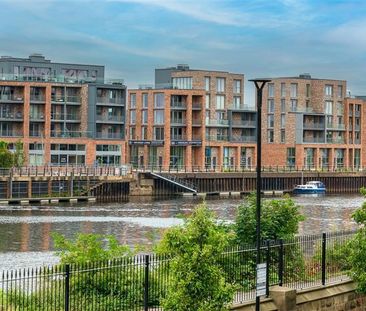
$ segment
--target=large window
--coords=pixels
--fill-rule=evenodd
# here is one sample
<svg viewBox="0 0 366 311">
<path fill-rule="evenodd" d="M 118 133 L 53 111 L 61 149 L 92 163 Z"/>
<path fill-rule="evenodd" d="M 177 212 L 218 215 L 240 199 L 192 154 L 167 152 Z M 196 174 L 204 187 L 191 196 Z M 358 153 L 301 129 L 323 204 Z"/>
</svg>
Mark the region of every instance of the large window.
<svg viewBox="0 0 366 311">
<path fill-rule="evenodd" d="M 295 167 L 296 159 L 296 155 L 295 148 L 287 148 L 287 165 L 291 167 Z"/>
<path fill-rule="evenodd" d="M 342 98 L 343 96 L 343 86 L 342 85 L 338 85 L 338 95 L 337 93 L 338 97 L 338 98 Z"/>
<path fill-rule="evenodd" d="M 323 148 L 321 149 L 320 150 L 320 167 L 323 168 L 328 168 L 329 166 L 329 149 Z"/>
<path fill-rule="evenodd" d="M 205 89 L 206 91 L 210 91 L 210 81 L 211 81 L 210 77 L 205 77 Z"/>
<path fill-rule="evenodd" d="M 164 108 L 165 105 L 164 100 L 164 93 L 155 93 L 154 96 L 154 107 L 157 108 Z"/>
<path fill-rule="evenodd" d="M 292 112 L 296 112 L 297 110 L 297 99 L 291 99 L 290 101 L 291 107 L 290 107 Z"/>
<path fill-rule="evenodd" d="M 241 93 L 241 80 L 234 80 L 234 93 L 237 94 Z"/>
<path fill-rule="evenodd" d="M 332 115 L 333 113 L 333 102 L 331 101 L 326 101 L 325 104 L 325 113 L 329 115 Z"/>
<path fill-rule="evenodd" d="M 147 124 L 148 122 L 148 110 L 142 110 L 142 124 Z"/>
<path fill-rule="evenodd" d="M 286 111 L 286 100 L 285 99 L 281 99 L 281 113 L 285 113 Z"/>
<path fill-rule="evenodd" d="M 210 96 L 208 93 L 205 97 L 205 105 L 206 109 L 210 109 Z"/>
<path fill-rule="evenodd" d="M 296 83 L 291 83 L 291 91 L 290 95 L 292 98 L 296 98 L 298 95 L 298 84 Z"/>
<path fill-rule="evenodd" d="M 274 97 L 274 85 L 273 83 L 269 83 L 268 86 L 268 97 Z"/>
<path fill-rule="evenodd" d="M 147 93 L 143 93 L 142 96 L 143 109 L 144 108 L 148 108 L 148 95 Z"/>
<path fill-rule="evenodd" d="M 130 94 L 130 108 L 136 108 L 136 94 Z"/>
<path fill-rule="evenodd" d="M 325 85 L 325 96 L 333 96 L 333 86 L 331 85 Z"/>
<path fill-rule="evenodd" d="M 130 113 L 130 124 L 135 124 L 136 122 L 136 110 L 131 110 Z"/>
<path fill-rule="evenodd" d="M 219 92 L 225 92 L 225 78 L 216 78 L 216 91 Z"/>
<path fill-rule="evenodd" d="M 268 128 L 273 128 L 274 126 L 274 116 L 275 115 L 271 114 L 269 115 L 268 116 Z"/>
<path fill-rule="evenodd" d="M 304 160 L 305 168 L 313 168 L 314 166 L 314 148 L 305 148 L 305 156 Z"/>
<path fill-rule="evenodd" d="M 164 124 L 164 110 L 155 110 L 154 113 L 154 124 Z"/>
<path fill-rule="evenodd" d="M 274 141 L 274 131 L 271 129 L 272 130 L 268 130 L 267 133 L 267 142 L 269 143 L 273 143 Z"/>
<path fill-rule="evenodd" d="M 153 139 L 156 140 L 164 140 L 164 128 L 162 127 L 154 127 L 154 135 Z"/>
<path fill-rule="evenodd" d="M 223 95 L 216 95 L 216 109 L 220 109 L 223 110 L 225 105 L 225 96 Z"/>
<path fill-rule="evenodd" d="M 268 109 L 268 113 L 274 113 L 274 100 L 272 99 L 268 99 L 268 103 L 266 104 L 268 104 L 268 108 L 266 109 Z"/>
<path fill-rule="evenodd" d="M 281 83 L 281 97 L 286 97 L 286 84 L 285 83 Z"/>
<path fill-rule="evenodd" d="M 77 144 L 51 144 L 51 165 L 64 165 L 68 164 L 77 165 L 85 164 L 85 160 L 86 150 L 85 145 Z"/>
<path fill-rule="evenodd" d="M 234 107 L 236 108 L 240 108 L 241 104 L 241 96 L 234 96 L 233 101 L 234 99 Z"/>
<path fill-rule="evenodd" d="M 192 89 L 192 77 L 178 77 L 176 78 L 172 78 L 173 86 L 173 88 L 184 89 Z"/>
</svg>

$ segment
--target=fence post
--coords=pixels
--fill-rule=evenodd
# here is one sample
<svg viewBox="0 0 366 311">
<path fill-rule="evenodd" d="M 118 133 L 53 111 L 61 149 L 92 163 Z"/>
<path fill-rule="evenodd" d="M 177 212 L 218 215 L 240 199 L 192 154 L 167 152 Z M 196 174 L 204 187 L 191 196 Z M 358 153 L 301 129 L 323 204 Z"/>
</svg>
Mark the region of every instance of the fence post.
<svg viewBox="0 0 366 311">
<path fill-rule="evenodd" d="M 144 291 L 144 311 L 148 311 L 149 293 L 149 271 L 150 259 L 150 255 L 145 255 L 144 258 L 145 268 L 145 272 Z"/>
<path fill-rule="evenodd" d="M 65 309 L 63 310 L 68 311 L 69 311 L 69 298 L 70 280 L 70 268 L 69 264 L 66 264 L 65 267 Z"/>
<path fill-rule="evenodd" d="M 283 241 L 284 240 L 280 239 L 279 243 L 279 267 L 278 274 L 279 282 L 279 286 L 283 286 L 283 280 L 284 262 L 284 248 Z"/>
<path fill-rule="evenodd" d="M 322 265 L 321 263 L 322 271 L 322 284 L 324 287 L 326 280 L 326 233 L 323 233 L 322 236 Z"/>
<path fill-rule="evenodd" d="M 269 271 L 270 271 L 269 267 L 270 263 L 270 240 L 266 240 L 266 295 L 268 298 L 269 294 Z"/>
</svg>

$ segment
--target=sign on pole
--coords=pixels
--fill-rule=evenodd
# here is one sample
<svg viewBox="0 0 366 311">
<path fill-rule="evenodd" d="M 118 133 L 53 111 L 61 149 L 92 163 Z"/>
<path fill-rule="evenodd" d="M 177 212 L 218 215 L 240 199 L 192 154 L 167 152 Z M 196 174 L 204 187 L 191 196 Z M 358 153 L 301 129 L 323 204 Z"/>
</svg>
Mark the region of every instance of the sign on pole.
<svg viewBox="0 0 366 311">
<path fill-rule="evenodd" d="M 258 297 L 266 295 L 266 280 L 267 268 L 266 263 L 262 263 L 257 265 L 257 269 L 256 270 L 257 274 L 256 283 L 256 296 Z"/>
</svg>

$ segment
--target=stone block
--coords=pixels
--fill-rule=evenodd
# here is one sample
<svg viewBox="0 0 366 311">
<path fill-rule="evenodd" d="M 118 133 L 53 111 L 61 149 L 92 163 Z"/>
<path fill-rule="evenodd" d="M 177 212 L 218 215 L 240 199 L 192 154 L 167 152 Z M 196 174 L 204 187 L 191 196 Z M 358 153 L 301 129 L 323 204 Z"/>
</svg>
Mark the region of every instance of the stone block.
<svg viewBox="0 0 366 311">
<path fill-rule="evenodd" d="M 277 286 L 275 286 L 270 288 L 270 296 L 273 300 L 277 307 L 279 311 L 292 311 L 296 310 L 296 290 L 285 287 Z"/>
</svg>

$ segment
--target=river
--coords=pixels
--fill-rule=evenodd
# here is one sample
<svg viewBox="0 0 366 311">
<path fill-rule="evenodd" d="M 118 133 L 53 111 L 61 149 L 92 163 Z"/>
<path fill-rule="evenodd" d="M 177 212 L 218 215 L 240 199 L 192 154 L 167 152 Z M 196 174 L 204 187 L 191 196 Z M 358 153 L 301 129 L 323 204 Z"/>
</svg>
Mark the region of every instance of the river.
<svg viewBox="0 0 366 311">
<path fill-rule="evenodd" d="M 127 203 L 70 205 L 64 204 L 56 206 L 1 206 L 0 211 L 0 270 L 47 265 L 57 263 L 58 259 L 54 252 L 52 240 L 50 236 L 51 232 L 59 232 L 70 238 L 79 232 L 90 233 L 110 234 L 116 236 L 120 242 L 131 245 L 148 245 L 157 241 L 165 228 L 182 223 L 180 215 L 188 215 L 196 205 L 200 202 L 200 198 L 180 197 L 167 200 L 153 200 L 149 198 L 135 199 Z M 363 197 L 358 195 L 329 195 L 320 197 L 294 197 L 295 202 L 301 206 L 301 210 L 307 219 L 300 224 L 299 234 L 316 234 L 324 232 L 353 229 L 357 227 L 351 218 L 353 211 L 362 205 Z M 243 201 L 240 199 L 212 199 L 206 201 L 210 209 L 214 211 L 220 220 L 231 221 L 235 219 L 236 207 Z"/>
</svg>

